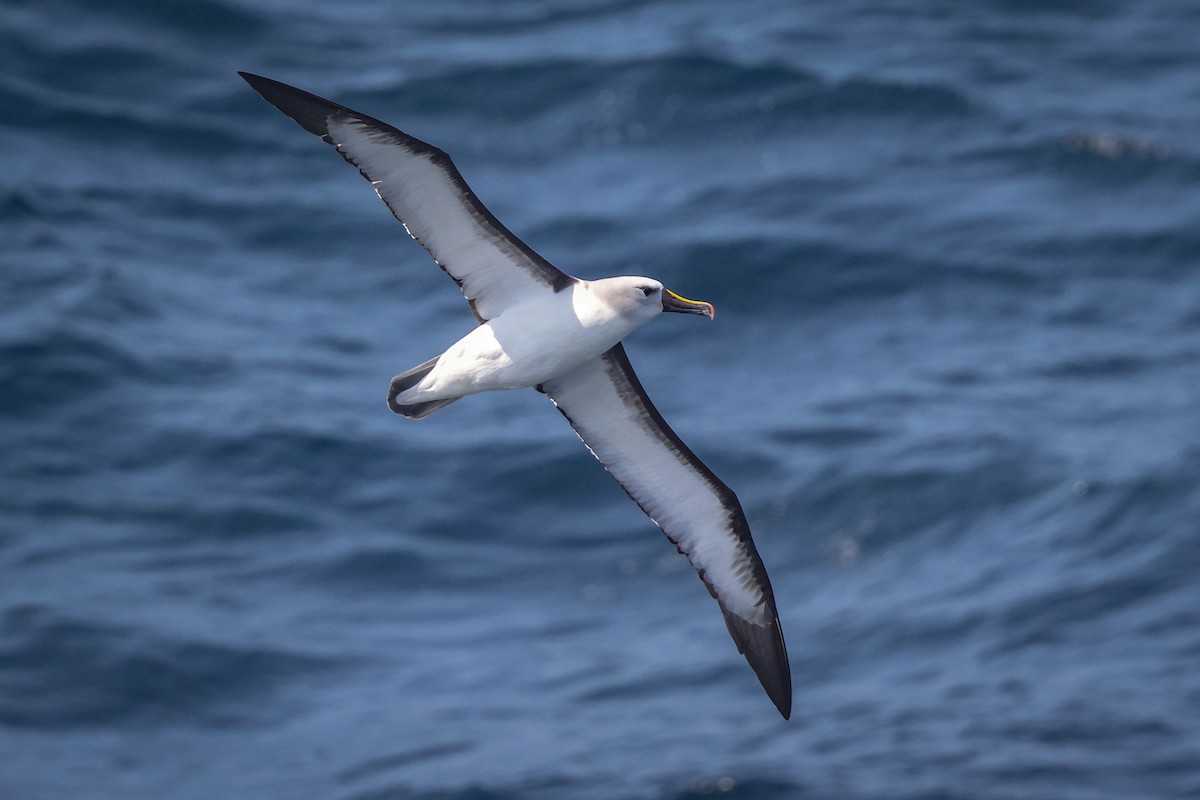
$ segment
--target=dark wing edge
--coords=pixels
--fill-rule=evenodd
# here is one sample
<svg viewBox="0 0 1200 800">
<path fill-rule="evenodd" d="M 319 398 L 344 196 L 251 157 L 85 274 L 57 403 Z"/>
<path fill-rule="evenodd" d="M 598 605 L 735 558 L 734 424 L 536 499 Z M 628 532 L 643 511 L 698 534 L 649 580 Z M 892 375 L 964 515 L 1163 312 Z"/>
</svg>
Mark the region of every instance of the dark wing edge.
<svg viewBox="0 0 1200 800">
<path fill-rule="evenodd" d="M 516 236 L 488 210 L 471 189 L 446 152 L 377 119 L 279 81 L 239 70 L 239 75 L 268 102 L 309 132 L 336 146 L 329 133 L 328 120 L 333 114 L 341 114 L 365 124 L 415 154 L 427 155 L 457 189 L 479 224 L 489 227 L 498 235 L 507 240 L 526 257 L 535 276 L 558 293 L 573 284 L 576 280 L 554 266 Z M 338 149 L 343 158 L 357 168 L 368 181 L 376 183 L 348 154 Z M 388 204 L 394 216 L 404 224 L 399 214 Z M 410 231 L 411 235 L 428 250 L 428 246 Z"/>
<path fill-rule="evenodd" d="M 742 546 L 751 565 L 754 579 L 761 588 L 768 624 L 761 625 L 737 615 L 728 609 L 703 571 L 698 569 L 700 578 L 721 609 L 729 632 L 739 652 L 744 655 L 767 694 L 785 720 L 790 718 L 792 703 L 792 682 L 789 660 L 771 584 L 764 565 L 753 541 L 747 520 L 736 494 L 703 463 L 670 427 L 647 395 L 630 362 L 622 344 L 618 343 L 601 357 L 609 377 L 619 394 L 638 403 L 653 427 L 652 433 L 677 453 L 712 489 L 728 514 L 730 529 Z M 627 495 L 649 516 L 654 519 L 630 489 L 621 483 Z M 663 528 L 664 533 L 682 555 L 688 555 L 672 534 Z M 578 432 L 578 428 L 561 406 L 560 411 Z"/>
</svg>

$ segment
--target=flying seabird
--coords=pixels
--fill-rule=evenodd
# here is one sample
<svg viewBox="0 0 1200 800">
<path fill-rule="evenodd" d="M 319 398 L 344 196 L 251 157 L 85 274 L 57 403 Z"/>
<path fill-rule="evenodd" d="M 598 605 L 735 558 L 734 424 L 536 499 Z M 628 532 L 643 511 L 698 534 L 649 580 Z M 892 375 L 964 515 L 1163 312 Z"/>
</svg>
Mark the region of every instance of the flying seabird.
<svg viewBox="0 0 1200 800">
<path fill-rule="evenodd" d="M 785 720 L 790 716 L 792 697 L 790 668 L 771 586 L 737 496 L 691 451 L 665 421 L 643 390 L 620 340 L 664 311 L 715 316 L 712 304 L 685 299 L 651 278 L 626 276 L 587 281 L 561 272 L 510 232 L 478 199 L 445 152 L 374 118 L 269 78 L 238 72 L 265 99 L 304 128 L 330 144 L 365 177 L 407 231 L 457 283 L 479 325 L 440 355 L 393 377 L 387 402 L 393 412 L 417 420 L 470 393 L 530 386 L 547 395 L 596 458 L 691 563 L 722 610 L 730 634 Z"/>
</svg>

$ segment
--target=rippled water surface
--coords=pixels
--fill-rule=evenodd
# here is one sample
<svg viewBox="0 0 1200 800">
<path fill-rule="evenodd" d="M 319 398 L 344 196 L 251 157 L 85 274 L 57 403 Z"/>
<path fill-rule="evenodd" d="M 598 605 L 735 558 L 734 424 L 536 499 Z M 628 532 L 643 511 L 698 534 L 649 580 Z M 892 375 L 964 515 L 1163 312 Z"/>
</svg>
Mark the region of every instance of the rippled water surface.
<svg viewBox="0 0 1200 800">
<path fill-rule="evenodd" d="M 1185 2 L 559 2 L 395 4 L 370 2 L 6 0 L 0 17 L 0 677 L 0 798 L 644 799 L 727 798 L 1184 798 L 1200 794 L 1200 13 Z M 665 416 L 741 497 L 775 586 L 796 682 L 794 718 L 783 723 L 732 645 L 716 608 L 688 566 L 592 460 L 545 398 L 531 391 L 472 397 L 414 424 L 385 409 L 389 376 L 434 355 L 472 326 L 460 296 L 349 167 L 248 90 L 236 68 L 268 74 L 376 115 L 448 150 L 490 209 L 554 264 L 583 277 L 642 272 L 718 307 L 716 323 L 665 317 L 628 340 L 628 352 Z"/>
</svg>

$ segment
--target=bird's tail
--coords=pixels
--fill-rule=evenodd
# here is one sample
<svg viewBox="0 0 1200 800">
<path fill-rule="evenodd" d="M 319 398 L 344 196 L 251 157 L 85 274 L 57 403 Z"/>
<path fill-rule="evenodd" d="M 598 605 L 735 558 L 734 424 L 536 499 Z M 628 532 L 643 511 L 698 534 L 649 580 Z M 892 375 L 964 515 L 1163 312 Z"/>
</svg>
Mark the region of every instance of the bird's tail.
<svg viewBox="0 0 1200 800">
<path fill-rule="evenodd" d="M 439 356 L 410 369 L 395 376 L 392 380 L 388 396 L 388 405 L 391 410 L 410 419 L 421 419 L 459 398 L 441 399 L 410 404 L 404 404 L 397 402 L 397 397 L 403 392 L 419 383 L 438 364 Z"/>
</svg>

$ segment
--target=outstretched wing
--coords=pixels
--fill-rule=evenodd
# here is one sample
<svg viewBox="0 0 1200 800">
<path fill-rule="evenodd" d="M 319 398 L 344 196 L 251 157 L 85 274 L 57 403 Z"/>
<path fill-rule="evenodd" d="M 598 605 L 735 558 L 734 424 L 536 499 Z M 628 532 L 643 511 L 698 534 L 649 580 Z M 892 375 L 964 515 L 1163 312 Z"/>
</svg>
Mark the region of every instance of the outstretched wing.
<svg viewBox="0 0 1200 800">
<path fill-rule="evenodd" d="M 620 343 L 598 359 L 541 386 L 593 454 L 689 560 L 720 606 L 732 637 L 785 720 L 791 712 L 791 675 L 770 581 L 753 542 L 742 508 L 734 492 L 714 475 L 673 432 L 650 401 L 633 370 Z"/>
<path fill-rule="evenodd" d="M 445 152 L 378 120 L 283 83 L 244 72 L 238 72 L 265 99 L 310 132 L 331 143 L 346 160 L 357 167 L 408 232 L 458 284 L 477 318 L 484 322 L 541 291 L 561 291 L 576 280 L 554 267 L 511 233 L 478 199 Z"/>
</svg>

